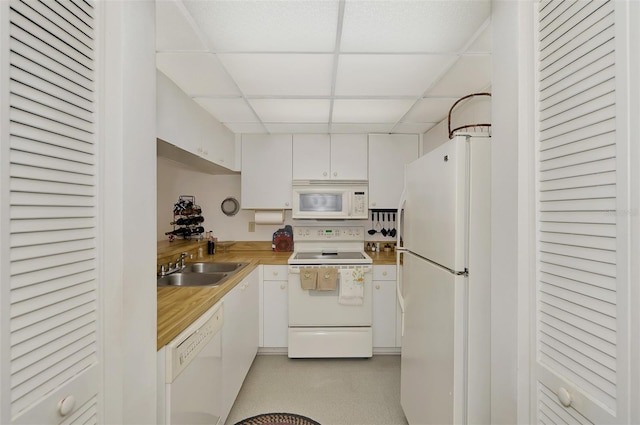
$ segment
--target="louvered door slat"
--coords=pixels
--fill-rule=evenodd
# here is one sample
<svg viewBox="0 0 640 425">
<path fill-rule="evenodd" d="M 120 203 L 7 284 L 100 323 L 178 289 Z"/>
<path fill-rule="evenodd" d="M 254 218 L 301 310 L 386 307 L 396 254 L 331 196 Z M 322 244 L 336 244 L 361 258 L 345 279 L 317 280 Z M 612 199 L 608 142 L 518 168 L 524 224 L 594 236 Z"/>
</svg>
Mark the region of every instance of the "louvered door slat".
<svg viewBox="0 0 640 425">
<path fill-rule="evenodd" d="M 78 27 L 82 27 L 86 31 L 90 32 L 91 28 L 86 26 L 84 22 L 76 17 L 58 3 L 54 1 L 42 2 L 37 2 L 28 2 L 27 5 L 42 16 L 46 16 L 51 27 L 54 27 L 57 32 L 63 35 L 64 39 L 71 42 L 67 44 L 76 45 L 79 43 L 83 46 L 86 53 L 91 57 L 94 49 L 94 44 L 93 39 L 85 32 Z"/>
<path fill-rule="evenodd" d="M 75 228 L 68 230 L 46 231 L 41 231 L 36 234 L 30 233 L 18 233 L 11 236 L 10 241 L 10 245 L 14 247 L 21 247 L 35 245 L 41 243 L 45 244 L 66 241 L 70 241 L 84 239 L 90 239 L 95 238 L 95 230 L 91 227 L 86 228 Z"/>
<path fill-rule="evenodd" d="M 42 218 L 40 216 L 38 220 L 33 220 L 27 219 L 21 220 L 17 220 L 11 223 L 11 229 L 14 233 L 37 232 L 44 232 L 66 230 L 78 228 L 79 229 L 93 228 L 96 224 L 95 218 L 90 214 L 83 214 L 83 211 L 74 211 L 76 215 L 70 214 L 57 218 L 54 217 Z M 29 212 L 35 215 L 35 212 L 25 209 L 16 208 L 16 214 L 25 213 Z"/>
<path fill-rule="evenodd" d="M 60 94 L 62 98 L 90 110 L 94 107 L 91 102 L 94 96 L 92 92 L 92 82 L 85 77 L 87 76 L 79 71 L 85 71 L 82 67 L 76 71 L 68 68 L 53 58 L 35 49 L 31 46 L 27 46 L 16 40 L 12 40 L 11 49 L 12 66 L 10 76 L 11 80 L 20 82 L 46 92 Z M 69 72 L 74 72 L 73 78 L 69 78 Z"/>
<path fill-rule="evenodd" d="M 32 376 L 40 374 L 50 367 L 50 365 L 59 363 L 71 355 L 91 345 L 96 343 L 95 333 L 95 329 L 89 328 L 84 332 L 79 332 L 68 334 L 48 345 L 47 349 L 36 350 L 24 356 L 13 359 L 11 371 L 16 381 L 26 381 Z M 43 358 L 47 358 L 49 365 L 39 361 Z"/>
<path fill-rule="evenodd" d="M 92 238 L 87 240 L 79 240 L 67 241 L 56 243 L 42 244 L 35 246 L 29 246 L 12 249 L 11 261 L 23 261 L 43 258 L 48 256 L 59 255 L 72 252 L 91 251 L 96 247 Z"/>
<path fill-rule="evenodd" d="M 70 59 L 80 64 L 88 70 L 93 70 L 93 53 L 89 47 L 79 42 L 48 19 L 44 19 L 26 4 L 21 1 L 12 2 L 11 14 L 10 18 L 12 23 L 42 40 L 47 40 L 47 43 Z M 51 18 L 56 18 L 52 13 Z"/>
<path fill-rule="evenodd" d="M 592 186 L 577 188 L 571 188 L 542 191 L 539 199 L 542 201 L 569 200 L 575 200 L 593 198 L 615 198 L 616 194 L 614 185 L 602 185 L 598 186 Z"/>
<path fill-rule="evenodd" d="M 601 46 L 603 56 L 587 64 L 571 73 L 572 79 L 560 79 L 566 77 L 566 73 L 557 73 L 547 81 L 548 85 L 545 90 L 541 92 L 540 107 L 541 118 L 544 119 L 549 108 L 560 103 L 572 101 L 572 97 L 580 94 L 590 89 L 596 88 L 601 84 L 610 84 L 615 72 L 615 57 L 609 53 L 608 46 Z"/>
<path fill-rule="evenodd" d="M 612 134 L 615 130 L 615 120 L 609 119 L 604 121 L 593 123 L 583 127 L 574 129 L 568 133 L 561 134 L 555 137 L 544 137 L 548 134 L 540 134 L 540 151 L 543 152 L 548 149 L 572 143 L 606 134 Z"/>
<path fill-rule="evenodd" d="M 63 342 L 57 342 L 75 338 L 73 334 L 84 336 L 95 331 L 95 317 L 90 314 L 86 314 L 77 318 L 58 327 L 47 333 L 48 339 L 41 341 L 33 339 L 29 339 L 15 345 L 11 351 L 11 358 L 17 359 L 35 352 L 45 350 L 49 344 L 63 344 Z M 64 343 L 66 346 L 68 343 Z"/>
<path fill-rule="evenodd" d="M 39 1 L 11 0 L 9 7 L 9 70 L 7 83 L 9 108 L 9 193 L 6 198 L 9 202 L 10 346 L 10 415 L 15 423 L 49 423 L 57 414 L 47 409 L 66 395 L 74 395 L 78 409 L 66 420 L 96 421 L 98 408 L 97 395 L 101 384 L 98 349 L 98 320 L 97 225 L 96 96 L 95 26 L 93 5 L 85 1 L 53 0 Z M 58 415 L 57 422 L 64 419 Z"/>
<path fill-rule="evenodd" d="M 61 279 L 52 278 L 48 280 L 40 281 L 38 285 L 25 285 L 12 291 L 12 303 L 16 305 L 16 310 L 19 303 L 29 300 L 29 299 L 46 296 L 55 292 L 61 291 L 66 288 L 75 286 L 87 282 L 93 281 L 95 278 L 95 274 L 93 270 L 81 270 L 75 274 L 67 276 Z"/>
<path fill-rule="evenodd" d="M 39 169 L 64 173 L 59 175 L 65 176 L 65 179 L 50 179 L 59 182 L 66 182 L 77 185 L 79 180 L 83 185 L 86 181 L 90 184 L 95 181 L 92 175 L 92 164 L 88 164 L 70 160 L 66 158 L 59 158 L 25 152 L 14 148 L 13 164 L 26 165 L 20 172 L 25 173 L 19 177 L 26 178 L 32 178 L 39 181 Z M 46 176 L 44 180 L 49 180 L 50 176 Z"/>
<path fill-rule="evenodd" d="M 584 294 L 591 291 L 595 291 L 599 288 L 609 291 L 612 293 L 601 292 L 600 295 L 604 301 L 605 300 L 614 303 L 615 295 L 615 279 L 609 276 L 597 275 L 580 270 L 551 263 L 540 263 L 540 272 L 566 279 L 582 283 L 581 287 Z"/>
<path fill-rule="evenodd" d="M 30 143 L 25 143 L 25 141 L 33 141 L 43 148 L 36 150 L 42 154 L 57 157 L 61 155 L 48 153 L 48 149 L 64 149 L 62 156 L 74 161 L 87 163 L 91 163 L 92 159 L 87 160 L 87 156 L 91 157 L 93 148 L 91 144 L 63 135 L 44 131 L 30 125 L 16 122 L 10 123 L 10 131 L 12 135 L 12 139 L 20 149 L 29 151 Z M 76 155 L 77 153 L 85 154 L 80 160 Z"/>
<path fill-rule="evenodd" d="M 540 180 L 544 181 L 582 176 L 586 176 L 607 173 L 615 170 L 616 166 L 616 161 L 615 157 L 608 157 L 610 158 L 599 159 L 596 161 L 586 161 L 581 163 L 573 158 L 571 159 L 577 164 L 571 165 L 559 166 L 555 168 L 550 168 L 546 167 L 540 174 Z M 585 161 L 588 158 L 582 157 Z"/>
<path fill-rule="evenodd" d="M 615 264 L 599 261 L 595 261 L 573 256 L 565 255 L 562 253 L 559 254 L 541 250 L 539 253 L 539 261 L 543 263 L 550 263 L 565 267 L 581 270 L 598 275 L 602 275 L 611 277 L 615 277 L 616 273 L 616 269 Z M 563 252 L 559 248 L 558 251 Z"/>
<path fill-rule="evenodd" d="M 71 185 L 58 182 L 36 182 L 32 180 L 15 178 L 11 183 L 11 190 L 17 192 L 33 192 L 45 194 L 70 195 L 86 197 L 88 196 L 92 196 L 94 189 L 92 186 L 78 185 L 80 184 Z"/>
<path fill-rule="evenodd" d="M 540 317 L 539 332 L 550 334 L 548 330 L 550 327 L 561 334 L 555 339 L 565 339 L 568 345 L 571 343 L 572 338 L 579 339 L 594 349 L 614 359 L 615 359 L 615 346 L 605 338 L 611 339 L 611 332 L 604 328 L 599 329 L 595 326 L 591 326 L 590 330 L 584 330 L 570 322 L 580 320 L 574 316 L 569 317 L 569 313 L 559 314 L 559 309 L 554 309 L 552 304 L 547 304 L 551 307 L 549 313 L 545 314 Z M 552 313 L 558 313 L 560 318 L 553 317 Z"/>
<path fill-rule="evenodd" d="M 29 99 L 12 94 L 10 101 L 15 108 L 25 111 L 30 111 L 30 113 L 40 117 L 54 122 L 59 125 L 76 129 L 88 133 L 92 131 L 93 127 L 92 123 L 85 121 L 67 113 L 62 109 L 69 105 L 59 100 L 59 105 L 55 105 L 52 107 L 43 103 L 35 102 Z M 42 99 L 43 101 L 47 101 L 49 99 Z"/>
<path fill-rule="evenodd" d="M 14 192 L 11 197 L 11 202 L 15 205 L 19 205 L 23 206 L 27 205 L 36 206 L 50 206 L 52 205 L 66 207 L 76 206 L 81 207 L 93 207 L 93 198 L 86 196 L 80 196 L 61 194 L 54 194 L 40 193 L 38 194 L 22 192 Z"/>
<path fill-rule="evenodd" d="M 22 151 L 15 150 L 17 159 L 15 164 L 12 164 L 10 170 L 14 173 L 14 177 L 22 179 L 31 179 L 37 181 L 52 181 L 62 183 L 68 183 L 74 185 L 95 186 L 95 176 L 86 173 L 87 169 L 86 164 L 75 161 L 62 160 L 55 158 L 48 158 L 44 156 L 30 155 Z M 37 160 L 42 164 L 48 164 L 53 168 L 46 168 L 34 167 L 27 163 L 23 165 L 26 162 L 18 163 L 23 158 Z M 73 171 L 60 168 L 68 165 L 74 167 Z"/>
<path fill-rule="evenodd" d="M 583 423 L 609 421 L 614 417 L 617 405 L 619 374 L 618 354 L 619 298 L 617 291 L 619 245 L 615 211 L 619 208 L 618 165 L 616 131 L 617 74 L 614 2 L 597 0 L 570 2 L 552 0 L 540 4 L 538 15 L 537 138 L 537 252 L 536 368 L 538 383 L 536 418 L 553 423 Z M 561 386 L 572 394 L 572 406 L 566 407 L 558 401 Z"/>
<path fill-rule="evenodd" d="M 613 145 L 615 142 L 611 133 L 595 134 L 594 136 L 578 140 L 574 140 L 572 139 L 563 144 L 559 144 L 555 143 L 552 145 L 545 143 L 541 144 L 542 149 L 539 158 L 545 164 L 550 160 L 563 157 L 570 155 L 591 151 L 591 150 Z M 596 180 L 599 181 L 600 177 Z"/>
<path fill-rule="evenodd" d="M 60 76 L 61 79 L 66 80 L 74 85 L 79 89 L 90 93 L 92 90 L 92 71 L 81 63 L 71 59 L 65 53 L 60 51 L 54 46 L 44 41 L 35 34 L 28 32 L 30 28 L 12 24 L 10 44 L 14 53 L 26 60 L 12 65 L 21 68 L 30 73 L 32 65 L 39 69 L 50 69 Z"/>
<path fill-rule="evenodd" d="M 614 225 L 604 224 L 599 224 L 572 222 L 569 223 L 565 222 L 546 222 L 540 221 L 540 231 L 546 233 L 563 233 L 579 235 L 591 235 L 595 236 L 615 238 L 616 234 L 616 229 Z"/>
<path fill-rule="evenodd" d="M 542 130 L 576 119 L 587 112 L 591 112 L 602 108 L 601 104 L 596 104 L 595 100 L 605 105 L 613 105 L 615 101 L 614 85 L 612 80 L 611 80 L 588 89 L 577 95 L 572 96 L 570 101 L 567 101 L 543 111 L 543 116 L 541 122 L 541 128 Z"/>
<path fill-rule="evenodd" d="M 552 244 L 556 244 L 574 246 L 579 246 L 594 249 L 602 249 L 612 251 L 616 250 L 615 238 L 611 237 L 603 237 L 591 235 L 578 235 L 567 233 L 546 232 L 541 235 L 541 241 Z"/>
<path fill-rule="evenodd" d="M 20 98 L 24 98 L 32 101 L 36 99 L 39 103 L 48 108 L 57 110 L 69 116 L 70 118 L 79 120 L 81 122 L 90 122 L 93 118 L 92 111 L 78 107 L 78 105 L 70 103 L 67 99 L 63 98 L 64 91 L 55 87 L 46 87 L 48 84 L 40 84 L 40 87 L 29 86 L 27 82 L 13 81 L 10 87 L 11 92 Z M 23 79 L 28 81 L 28 78 Z M 37 80 L 40 82 L 43 80 Z"/>
<path fill-rule="evenodd" d="M 573 49 L 552 54 L 547 60 L 541 62 L 542 71 L 546 76 L 541 82 L 541 87 L 543 99 L 549 96 L 545 91 L 551 89 L 552 94 L 559 91 L 553 87 L 556 84 L 564 85 L 570 83 L 565 81 L 564 84 L 561 82 L 571 75 L 573 81 L 579 81 L 584 76 L 596 69 L 600 68 L 602 63 L 601 59 L 610 53 L 614 43 L 610 35 L 606 30 L 609 25 L 603 23 L 602 28 L 594 29 L 593 34 L 583 34 L 580 38 L 574 39 L 571 48 Z"/>
<path fill-rule="evenodd" d="M 92 299 L 83 298 L 84 304 L 73 305 L 71 309 L 61 309 L 59 314 L 47 315 L 45 320 L 36 321 L 32 323 L 19 328 L 14 329 L 11 337 L 12 347 L 12 353 L 16 352 L 16 357 L 20 352 L 21 344 L 27 342 L 33 346 L 38 347 L 46 344 L 54 339 L 61 334 L 58 330 L 63 329 L 64 333 L 68 333 L 75 327 L 83 326 L 84 322 L 79 321 L 80 318 L 87 317 L 92 321 L 96 321 L 95 310 Z M 40 338 L 34 338 L 38 336 L 43 336 Z"/>
<path fill-rule="evenodd" d="M 93 134 L 73 127 L 68 127 L 58 121 L 49 119 L 36 114 L 29 113 L 22 109 L 12 108 L 10 111 L 10 119 L 13 124 L 13 122 L 33 127 L 42 131 L 45 132 L 57 134 L 62 134 L 70 138 L 87 143 L 92 143 L 93 138 Z"/>
<path fill-rule="evenodd" d="M 545 136 L 550 138 L 560 136 L 571 132 L 578 128 L 590 125 L 594 123 L 601 122 L 611 118 L 615 113 L 615 106 L 601 103 L 590 111 L 586 111 L 581 115 L 574 119 L 562 123 L 546 130 Z"/>
<path fill-rule="evenodd" d="M 603 352 L 581 340 L 565 333 L 551 326 L 549 326 L 543 323 L 539 331 L 550 338 L 568 346 L 573 347 L 581 353 L 606 368 L 613 370 L 615 369 L 616 365 L 615 357 Z"/>
<path fill-rule="evenodd" d="M 575 13 L 577 13 L 576 8 L 580 8 L 580 2 L 576 0 L 570 0 L 561 2 L 553 3 L 552 7 L 548 7 L 544 8 L 544 14 L 541 13 L 539 33 L 539 36 L 541 44 L 544 42 L 549 43 L 548 39 L 551 33 L 549 30 L 550 26 L 553 29 L 567 21 L 568 17 Z"/>
<path fill-rule="evenodd" d="M 590 316 L 593 323 L 598 323 L 603 326 L 615 328 L 615 320 L 609 320 L 615 317 L 615 304 L 608 301 L 595 298 L 587 295 L 582 295 L 588 290 L 573 291 L 565 285 L 563 280 L 555 276 L 542 273 L 540 280 L 540 299 L 550 305 L 553 305 L 585 320 L 589 320 Z"/>
</svg>

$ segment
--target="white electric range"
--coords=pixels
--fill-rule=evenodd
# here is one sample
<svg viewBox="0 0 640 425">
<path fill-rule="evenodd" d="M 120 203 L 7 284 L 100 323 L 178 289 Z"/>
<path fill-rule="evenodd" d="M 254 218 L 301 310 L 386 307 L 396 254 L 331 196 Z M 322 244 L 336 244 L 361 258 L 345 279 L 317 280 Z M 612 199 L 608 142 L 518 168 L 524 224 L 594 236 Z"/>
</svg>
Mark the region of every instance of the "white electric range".
<svg viewBox="0 0 640 425">
<path fill-rule="evenodd" d="M 372 259 L 364 251 L 364 227 L 312 226 L 294 227 L 294 251 L 288 260 L 289 268 L 289 309 L 288 356 L 294 358 L 345 357 L 372 357 Z M 319 273 L 323 273 L 330 269 L 336 269 L 337 279 L 335 290 L 302 289 L 300 272 L 307 272 L 311 269 Z M 362 285 L 362 295 L 355 304 L 343 302 L 347 280 L 352 276 L 357 275 Z"/>
</svg>

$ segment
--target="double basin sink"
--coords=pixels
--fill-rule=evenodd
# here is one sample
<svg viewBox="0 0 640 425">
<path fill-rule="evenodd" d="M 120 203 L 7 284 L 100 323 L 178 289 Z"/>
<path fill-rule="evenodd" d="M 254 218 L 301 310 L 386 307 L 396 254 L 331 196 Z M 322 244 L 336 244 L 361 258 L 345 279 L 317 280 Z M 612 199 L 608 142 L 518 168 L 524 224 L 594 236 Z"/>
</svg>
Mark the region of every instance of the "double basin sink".
<svg viewBox="0 0 640 425">
<path fill-rule="evenodd" d="M 224 263 L 194 263 L 188 264 L 182 270 L 158 278 L 157 283 L 158 286 L 196 287 L 208 287 L 219 286 L 229 279 L 234 274 L 246 267 L 249 263 L 226 262 Z"/>
</svg>

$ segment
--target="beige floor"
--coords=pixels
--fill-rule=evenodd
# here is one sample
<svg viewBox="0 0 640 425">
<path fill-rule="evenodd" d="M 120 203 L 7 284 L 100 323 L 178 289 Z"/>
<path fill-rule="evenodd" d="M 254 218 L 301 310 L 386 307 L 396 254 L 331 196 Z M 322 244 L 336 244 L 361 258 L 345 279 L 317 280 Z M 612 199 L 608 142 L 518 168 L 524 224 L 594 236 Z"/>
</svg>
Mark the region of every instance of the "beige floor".
<svg viewBox="0 0 640 425">
<path fill-rule="evenodd" d="M 226 424 L 231 425 L 241 420 L 258 414 L 282 412 L 294 413 L 306 416 L 324 425 L 367 425 L 382 424 L 386 425 L 407 424 L 400 405 L 400 357 L 396 355 L 379 355 L 369 359 L 290 359 L 283 355 L 258 355 L 255 360 L 228 418 Z"/>
</svg>

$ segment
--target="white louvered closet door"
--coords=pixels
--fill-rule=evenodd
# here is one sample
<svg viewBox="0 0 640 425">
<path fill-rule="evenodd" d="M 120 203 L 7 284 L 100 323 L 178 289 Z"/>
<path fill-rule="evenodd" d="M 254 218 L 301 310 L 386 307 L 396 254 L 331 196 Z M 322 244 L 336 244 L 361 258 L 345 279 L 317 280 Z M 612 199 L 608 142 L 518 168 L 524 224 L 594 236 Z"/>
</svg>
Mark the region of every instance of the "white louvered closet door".
<svg viewBox="0 0 640 425">
<path fill-rule="evenodd" d="M 102 378 L 100 358 L 98 354 L 98 325 L 97 232 L 96 87 L 95 32 L 96 12 L 91 2 L 84 0 L 11 0 L 7 9 L 9 24 L 9 117 L 8 121 L 9 158 L 1 158 L 2 167 L 9 167 L 9 193 L 3 193 L 1 198 L 9 201 L 9 238 L 3 237 L 3 253 L 8 243 L 9 260 L 3 259 L 3 265 L 9 265 L 9 299 L 2 299 L 2 308 L 9 311 L 9 335 L 2 334 L 3 343 L 9 346 L 9 388 L 3 383 L 2 403 L 4 410 L 0 422 L 49 424 L 54 423 L 98 423 L 98 396 Z"/>
<path fill-rule="evenodd" d="M 616 1 L 542 1 L 537 6 L 538 50 L 537 228 L 537 267 L 535 354 L 534 422 L 546 424 L 579 423 L 625 423 L 627 419 L 628 367 L 629 356 L 625 341 L 627 313 L 624 304 L 628 282 L 623 269 L 627 253 L 616 211 L 623 209 L 625 200 L 619 197 L 619 185 L 626 177 L 619 172 L 619 142 L 616 112 Z"/>
</svg>

